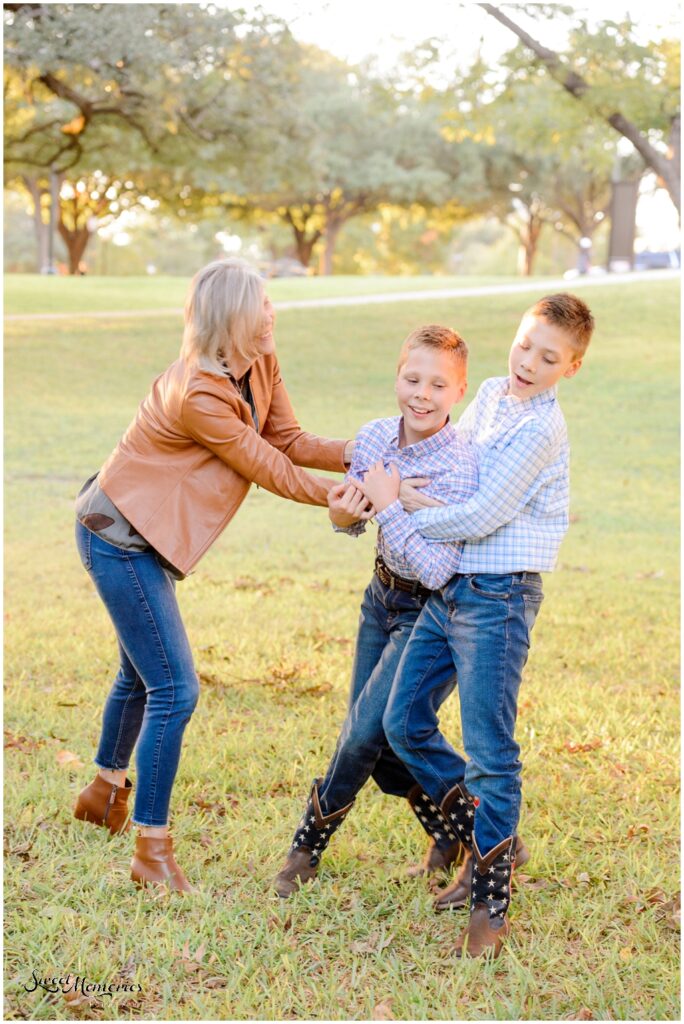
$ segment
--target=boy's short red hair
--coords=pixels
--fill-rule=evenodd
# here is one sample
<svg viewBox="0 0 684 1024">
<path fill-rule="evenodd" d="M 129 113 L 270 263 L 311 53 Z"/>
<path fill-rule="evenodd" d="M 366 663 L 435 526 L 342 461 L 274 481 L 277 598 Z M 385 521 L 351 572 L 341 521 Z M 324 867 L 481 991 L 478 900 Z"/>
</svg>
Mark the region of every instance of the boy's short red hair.
<svg viewBox="0 0 684 1024">
<path fill-rule="evenodd" d="M 404 341 L 399 357 L 398 370 L 403 366 L 407 359 L 410 351 L 419 347 L 424 347 L 447 352 L 453 355 L 455 361 L 464 372 L 467 366 L 468 350 L 465 341 L 454 329 L 441 325 L 431 324 L 419 327 L 413 330 Z"/>
<path fill-rule="evenodd" d="M 572 346 L 577 356 L 581 358 L 585 353 L 591 339 L 595 324 L 594 318 L 587 304 L 573 294 L 567 293 L 556 293 L 542 298 L 527 310 L 525 315 L 533 315 L 541 317 L 566 331 L 572 337 Z"/>
</svg>

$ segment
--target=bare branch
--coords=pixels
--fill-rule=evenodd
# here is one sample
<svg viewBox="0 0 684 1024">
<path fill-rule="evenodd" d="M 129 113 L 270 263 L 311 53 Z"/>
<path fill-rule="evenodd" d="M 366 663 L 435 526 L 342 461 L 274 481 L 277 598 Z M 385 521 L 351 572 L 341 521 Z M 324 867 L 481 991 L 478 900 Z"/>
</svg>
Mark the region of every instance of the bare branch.
<svg viewBox="0 0 684 1024">
<path fill-rule="evenodd" d="M 663 180 L 672 199 L 679 212 L 681 203 L 679 174 L 674 161 L 669 159 L 656 149 L 636 125 L 619 112 L 606 114 L 593 99 L 593 90 L 589 83 L 567 66 L 558 53 L 544 46 L 521 27 L 514 22 L 497 7 L 488 3 L 478 3 L 484 10 L 502 24 L 511 30 L 536 56 L 547 68 L 555 80 L 571 95 L 575 98 L 589 103 L 590 107 L 618 132 L 629 140 L 645 161 Z"/>
</svg>

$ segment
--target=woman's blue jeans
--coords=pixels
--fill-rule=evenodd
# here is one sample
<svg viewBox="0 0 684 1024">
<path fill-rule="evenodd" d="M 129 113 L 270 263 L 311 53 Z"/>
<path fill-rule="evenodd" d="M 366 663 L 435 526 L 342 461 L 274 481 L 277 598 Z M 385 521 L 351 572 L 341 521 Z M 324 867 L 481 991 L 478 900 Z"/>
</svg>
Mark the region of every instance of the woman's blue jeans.
<svg viewBox="0 0 684 1024">
<path fill-rule="evenodd" d="M 540 574 L 531 571 L 509 574 L 471 574 L 455 576 L 441 592 L 435 592 L 427 602 L 405 648 L 387 704 L 383 722 L 388 742 L 432 800 L 438 805 L 454 785 L 463 781 L 480 802 L 475 815 L 475 838 L 483 855 L 517 830 L 521 798 L 519 747 L 514 738 L 518 692 L 530 645 L 530 634 L 543 598 Z M 458 754 L 440 732 L 437 711 L 453 688 L 454 667 L 457 675 L 463 742 L 468 761 Z"/>
<path fill-rule="evenodd" d="M 364 594 L 361 607 L 347 717 L 343 725 L 332 760 L 319 787 L 319 796 L 324 813 L 332 813 L 353 800 L 371 775 L 384 793 L 405 797 L 416 781 L 386 742 L 382 721 L 395 673 L 424 601 L 406 592 L 390 589 L 374 574 Z"/>
<path fill-rule="evenodd" d="M 199 686 L 188 641 L 176 599 L 174 581 L 162 567 L 153 551 L 133 551 L 114 547 L 76 521 L 76 540 L 80 557 L 111 617 L 118 639 L 120 667 L 105 705 L 99 746 L 95 761 L 99 768 L 115 771 L 127 769 L 136 742 L 137 783 L 132 821 L 139 826 L 167 826 L 170 797 L 179 762 L 183 733 L 197 703 Z"/>
</svg>

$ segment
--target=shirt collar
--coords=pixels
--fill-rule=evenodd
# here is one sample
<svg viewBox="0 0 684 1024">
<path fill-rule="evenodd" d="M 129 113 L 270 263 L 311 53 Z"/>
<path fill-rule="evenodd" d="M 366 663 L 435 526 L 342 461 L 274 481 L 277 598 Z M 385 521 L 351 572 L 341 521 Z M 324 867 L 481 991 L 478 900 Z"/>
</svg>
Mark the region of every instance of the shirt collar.
<svg viewBox="0 0 684 1024">
<path fill-rule="evenodd" d="M 416 455 L 430 454 L 453 442 L 456 435 L 456 431 L 449 417 L 442 429 L 433 435 L 413 444 L 404 446 L 400 451 Z M 395 429 L 389 443 L 398 448 L 400 428 L 403 417 L 396 417 Z"/>
<path fill-rule="evenodd" d="M 509 377 L 501 378 L 500 400 L 504 404 L 512 411 L 526 412 L 557 400 L 558 386 L 557 383 L 551 387 L 528 399 L 522 399 L 509 394 Z"/>
</svg>

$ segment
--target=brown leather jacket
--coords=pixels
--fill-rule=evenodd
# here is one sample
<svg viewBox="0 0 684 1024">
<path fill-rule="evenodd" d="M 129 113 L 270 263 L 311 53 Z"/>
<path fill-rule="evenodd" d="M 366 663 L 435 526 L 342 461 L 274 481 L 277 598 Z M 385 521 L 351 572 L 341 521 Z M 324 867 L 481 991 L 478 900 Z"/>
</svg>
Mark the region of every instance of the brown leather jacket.
<svg viewBox="0 0 684 1024">
<path fill-rule="evenodd" d="M 315 477 L 303 471 L 299 466 L 344 472 L 343 456 L 345 441 L 325 439 L 302 431 L 294 414 L 275 355 L 263 355 L 252 366 L 250 382 L 260 427 L 257 433 L 249 406 L 233 383 L 179 359 L 155 380 L 129 428 L 101 469 L 99 485 L 130 523 L 160 554 L 185 574 L 189 572 L 236 513 L 253 482 L 276 494 L 306 504 L 324 506 L 334 479 Z"/>
</svg>

